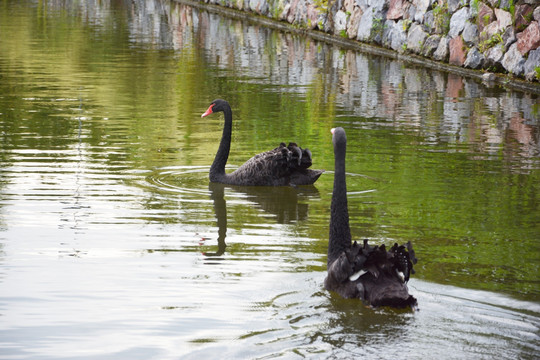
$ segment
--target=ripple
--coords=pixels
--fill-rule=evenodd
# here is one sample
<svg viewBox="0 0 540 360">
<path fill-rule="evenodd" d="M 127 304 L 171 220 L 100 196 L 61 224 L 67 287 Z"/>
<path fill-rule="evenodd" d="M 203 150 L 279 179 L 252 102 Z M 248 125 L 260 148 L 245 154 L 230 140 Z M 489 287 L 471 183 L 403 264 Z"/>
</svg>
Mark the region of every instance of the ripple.
<svg viewBox="0 0 540 360">
<path fill-rule="evenodd" d="M 175 166 L 173 167 L 167 167 L 156 169 L 146 176 L 146 184 L 159 191 L 178 194 L 193 195 L 198 198 L 202 195 L 208 196 L 210 193 L 208 186 L 209 181 L 208 176 L 209 167 L 205 166 Z"/>
<path fill-rule="evenodd" d="M 520 358 L 533 359 L 538 352 L 538 306 L 534 303 L 518 301 L 498 294 L 434 284 L 414 279 L 412 286 L 421 306 L 418 312 L 385 308 L 372 309 L 364 306 L 356 300 L 346 300 L 320 289 L 324 273 L 303 273 L 287 274 L 287 278 L 279 278 L 279 274 L 258 274 L 258 281 L 268 284 L 256 294 L 257 299 L 248 304 L 250 318 L 265 320 L 261 321 L 251 320 L 238 330 L 234 346 L 225 346 L 225 341 L 200 347 L 186 356 L 190 359 L 219 352 L 227 358 L 256 357 L 263 358 L 262 353 L 271 357 L 312 357 L 323 352 L 325 358 L 364 358 L 371 359 L 388 358 L 488 358 L 495 354 L 502 359 Z M 460 340 L 453 343 L 448 342 L 449 336 Z"/>
</svg>

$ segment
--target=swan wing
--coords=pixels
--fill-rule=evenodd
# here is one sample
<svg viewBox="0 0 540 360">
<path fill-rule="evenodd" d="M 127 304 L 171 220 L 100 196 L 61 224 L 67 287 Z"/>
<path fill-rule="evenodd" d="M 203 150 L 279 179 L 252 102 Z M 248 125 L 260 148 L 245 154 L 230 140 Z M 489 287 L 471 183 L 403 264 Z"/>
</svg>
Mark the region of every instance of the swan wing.
<svg viewBox="0 0 540 360">
<path fill-rule="evenodd" d="M 292 142 L 287 146 L 282 143 L 274 149 L 255 155 L 246 162 L 230 175 L 245 184 L 252 185 L 267 185 L 271 186 L 294 185 L 304 185 L 314 183 L 323 171 L 306 169 L 311 165 L 311 154 L 308 150 L 302 149 Z"/>
</svg>

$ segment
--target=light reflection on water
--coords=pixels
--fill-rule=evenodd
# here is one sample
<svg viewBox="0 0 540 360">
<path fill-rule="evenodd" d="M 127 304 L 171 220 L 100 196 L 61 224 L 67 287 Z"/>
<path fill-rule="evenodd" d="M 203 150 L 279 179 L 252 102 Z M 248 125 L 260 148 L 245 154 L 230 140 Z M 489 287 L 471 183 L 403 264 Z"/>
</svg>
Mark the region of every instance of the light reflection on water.
<svg viewBox="0 0 540 360">
<path fill-rule="evenodd" d="M 26 9 L 8 1 L 7 12 L 0 12 L 0 32 L 14 35 L 1 38 L 0 88 L 0 358 L 302 358 L 473 358 L 534 359 L 540 352 L 540 313 L 535 229 L 538 217 L 538 118 L 530 95 L 485 88 L 474 81 L 372 57 L 238 22 L 167 1 L 120 3 L 85 1 L 78 3 L 28 3 Z M 329 129 L 337 125 L 346 126 L 349 140 L 347 176 L 353 237 L 387 242 L 413 240 L 420 262 L 409 287 L 421 306 L 418 312 L 367 308 L 355 301 L 343 300 L 323 290 L 333 163 Z M 313 187 L 283 188 L 249 188 L 208 184 L 207 173 L 221 135 L 222 118 L 200 120 L 210 100 L 221 95 L 232 101 L 235 119 L 229 172 L 255 153 L 294 139 L 313 150 L 315 167 L 328 170 Z M 29 37 L 36 48 L 26 49 Z"/>
</svg>

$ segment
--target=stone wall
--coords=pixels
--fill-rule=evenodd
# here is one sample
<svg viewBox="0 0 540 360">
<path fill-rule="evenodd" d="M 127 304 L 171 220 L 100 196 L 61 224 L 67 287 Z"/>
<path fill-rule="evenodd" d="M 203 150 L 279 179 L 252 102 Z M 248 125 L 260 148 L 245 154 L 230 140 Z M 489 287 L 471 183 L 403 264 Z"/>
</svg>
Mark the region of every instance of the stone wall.
<svg viewBox="0 0 540 360">
<path fill-rule="evenodd" d="M 381 46 L 402 53 L 410 53 L 458 66 L 495 72 L 507 73 L 531 81 L 540 81 L 540 0 L 337 0 L 197 0 L 204 2 L 252 12 L 267 17 L 287 22 L 301 28 L 325 31 L 331 34 Z"/>
</svg>

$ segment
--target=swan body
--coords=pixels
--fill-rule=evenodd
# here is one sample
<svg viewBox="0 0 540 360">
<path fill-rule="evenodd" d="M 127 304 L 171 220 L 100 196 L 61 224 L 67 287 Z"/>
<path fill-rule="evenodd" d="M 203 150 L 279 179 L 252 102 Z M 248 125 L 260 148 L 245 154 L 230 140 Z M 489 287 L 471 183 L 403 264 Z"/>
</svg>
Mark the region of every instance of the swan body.
<svg viewBox="0 0 540 360">
<path fill-rule="evenodd" d="M 247 161 L 233 172 L 229 174 L 225 173 L 225 166 L 229 156 L 232 128 L 232 111 L 228 102 L 224 100 L 218 99 L 212 102 L 206 112 L 200 116 L 204 117 L 217 112 L 223 112 L 225 120 L 221 142 L 209 174 L 210 181 L 232 185 L 255 186 L 268 186 L 309 185 L 314 183 L 324 171 L 308 169 L 312 164 L 312 155 L 309 149 L 303 149 L 295 143 L 282 143 L 274 149 L 256 155 Z"/>
<path fill-rule="evenodd" d="M 416 308 L 417 300 L 408 293 L 407 283 L 411 273 L 414 273 L 413 265 L 417 262 L 414 251 L 410 242 L 404 245 L 394 244 L 387 252 L 386 245 L 374 246 L 368 244 L 368 240 L 364 240 L 362 245 L 351 241 L 346 190 L 345 171 L 346 135 L 342 128 L 332 128 L 335 159 L 335 173 L 331 209 L 330 231 L 327 266 L 327 276 L 324 283 L 327 290 L 336 292 L 344 298 L 357 298 L 372 306 L 389 306 L 401 308 L 406 307 Z"/>
</svg>

